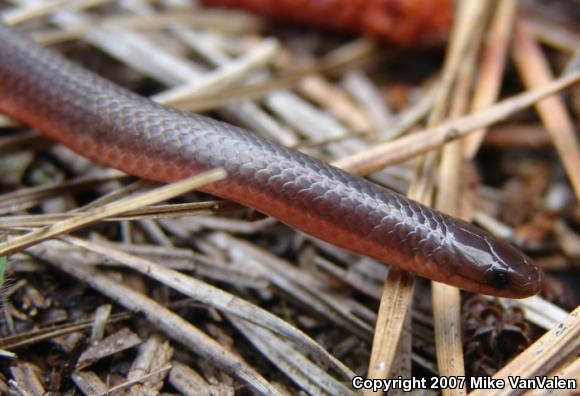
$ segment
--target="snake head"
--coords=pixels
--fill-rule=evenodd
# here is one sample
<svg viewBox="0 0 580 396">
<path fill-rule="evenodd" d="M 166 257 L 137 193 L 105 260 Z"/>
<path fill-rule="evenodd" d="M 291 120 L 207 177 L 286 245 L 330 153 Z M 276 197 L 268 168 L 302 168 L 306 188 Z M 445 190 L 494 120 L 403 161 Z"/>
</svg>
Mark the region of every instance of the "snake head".
<svg viewBox="0 0 580 396">
<path fill-rule="evenodd" d="M 468 290 L 491 295 L 512 298 L 523 298 L 533 296 L 541 290 L 543 283 L 543 272 L 533 263 L 531 259 L 519 250 L 505 241 L 492 237 L 480 229 L 466 222 L 457 222 L 447 236 L 449 241 L 460 258 L 460 264 L 455 269 L 454 276 L 473 285 Z"/>
</svg>

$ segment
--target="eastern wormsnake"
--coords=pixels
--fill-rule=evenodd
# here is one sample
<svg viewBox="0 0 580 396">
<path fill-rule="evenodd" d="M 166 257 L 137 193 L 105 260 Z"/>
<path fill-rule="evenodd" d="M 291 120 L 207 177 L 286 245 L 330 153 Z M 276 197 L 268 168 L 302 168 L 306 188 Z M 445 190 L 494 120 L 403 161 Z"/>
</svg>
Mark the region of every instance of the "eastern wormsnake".
<svg viewBox="0 0 580 396">
<path fill-rule="evenodd" d="M 51 138 L 94 161 L 142 178 L 163 182 L 172 182 L 215 167 L 223 167 L 228 175 L 226 179 L 204 187 L 202 191 L 252 207 L 306 233 L 336 245 L 398 267 L 424 277 L 474 292 L 516 298 L 528 297 L 537 293 L 542 285 L 543 274 L 528 257 L 506 242 L 495 238 L 469 223 L 445 215 L 377 185 L 293 150 L 283 147 L 242 129 L 213 119 L 164 107 L 105 80 L 28 39 L 7 26 L 0 24 L 0 111 L 40 130 Z"/>
</svg>

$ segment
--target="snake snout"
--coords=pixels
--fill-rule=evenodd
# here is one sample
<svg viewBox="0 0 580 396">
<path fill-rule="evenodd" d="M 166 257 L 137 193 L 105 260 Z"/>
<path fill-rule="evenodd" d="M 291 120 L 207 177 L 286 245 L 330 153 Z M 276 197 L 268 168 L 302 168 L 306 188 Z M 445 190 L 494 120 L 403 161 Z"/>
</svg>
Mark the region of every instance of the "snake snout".
<svg viewBox="0 0 580 396">
<path fill-rule="evenodd" d="M 474 290 L 482 293 L 513 298 L 522 298 L 531 296 L 536 294 L 541 290 L 543 282 L 543 273 L 533 262 L 529 257 L 507 242 L 492 237 L 471 224 L 462 222 L 460 226 L 455 228 L 451 237 L 457 253 L 462 257 L 461 264 L 456 271 L 457 275 L 473 281 L 478 281 L 479 285 L 475 285 Z"/>
</svg>

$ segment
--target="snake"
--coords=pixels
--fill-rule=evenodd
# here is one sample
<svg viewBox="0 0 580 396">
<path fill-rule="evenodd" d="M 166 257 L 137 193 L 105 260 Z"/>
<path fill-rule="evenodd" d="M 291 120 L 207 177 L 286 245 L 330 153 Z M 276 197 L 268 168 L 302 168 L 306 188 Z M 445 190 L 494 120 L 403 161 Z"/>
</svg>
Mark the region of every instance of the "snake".
<svg viewBox="0 0 580 396">
<path fill-rule="evenodd" d="M 334 245 L 429 279 L 476 293 L 513 298 L 525 298 L 536 294 L 542 289 L 543 273 L 530 258 L 510 243 L 495 237 L 470 223 L 447 215 L 372 182 L 290 148 L 278 144 L 242 128 L 207 117 L 163 106 L 123 88 L 69 60 L 52 50 L 43 47 L 12 28 L 0 23 L 0 111 L 31 127 L 96 163 L 115 168 L 136 177 L 165 183 L 179 180 L 221 166 L 227 173 L 227 178 L 201 187 L 200 191 L 247 206 L 305 233 Z"/>
</svg>

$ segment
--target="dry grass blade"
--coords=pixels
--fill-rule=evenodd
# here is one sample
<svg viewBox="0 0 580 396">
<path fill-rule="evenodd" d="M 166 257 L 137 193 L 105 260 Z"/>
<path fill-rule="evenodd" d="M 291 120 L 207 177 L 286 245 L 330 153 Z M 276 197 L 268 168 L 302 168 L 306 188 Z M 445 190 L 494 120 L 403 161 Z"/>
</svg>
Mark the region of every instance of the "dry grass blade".
<svg viewBox="0 0 580 396">
<path fill-rule="evenodd" d="M 129 382 L 137 380 L 140 382 L 132 386 L 130 391 L 134 394 L 139 394 L 154 393 L 160 391 L 167 379 L 168 373 L 158 373 L 164 367 L 171 367 L 175 351 L 169 340 L 157 333 L 153 333 L 147 339 L 139 348 L 137 355 L 132 361 L 130 371 L 126 374 L 126 378 Z M 150 376 L 156 372 L 156 375 Z"/>
<path fill-rule="evenodd" d="M 301 79 L 297 88 L 303 94 L 312 101 L 322 106 L 338 120 L 342 121 L 357 134 L 368 134 L 372 128 L 371 122 L 367 114 L 359 108 L 344 90 L 333 85 L 325 78 L 321 75 L 317 74 L 312 74 Z M 312 142 L 311 146 L 318 142 Z"/>
<path fill-rule="evenodd" d="M 195 27 L 210 27 L 222 31 L 234 33 L 251 32 L 257 30 L 264 22 L 247 14 L 240 14 L 226 11 L 196 10 L 192 12 L 161 12 L 151 15 L 113 16 L 100 19 L 94 23 L 89 23 L 72 28 L 46 30 L 33 33 L 32 38 L 36 41 L 45 45 L 49 45 L 83 38 L 93 30 L 100 28 L 120 28 L 138 30 L 159 30 L 170 27 L 191 25 Z"/>
<path fill-rule="evenodd" d="M 465 372 L 461 334 L 461 298 L 459 289 L 443 284 L 436 282 L 431 282 L 433 307 L 433 315 L 436 346 L 437 361 L 440 375 L 445 376 L 464 376 Z M 454 394 L 461 395 L 466 393 L 463 387 L 443 389 L 443 394 Z M 457 158 L 461 155 L 461 147 L 452 147 L 457 150 L 453 156 Z"/>
<path fill-rule="evenodd" d="M 205 74 L 203 78 L 197 79 L 192 82 L 171 89 L 155 95 L 151 99 L 163 104 L 168 105 L 191 100 L 209 93 L 219 93 L 224 94 L 225 90 L 238 83 L 242 80 L 249 74 L 269 63 L 279 51 L 279 42 L 273 39 L 264 41 L 237 59 L 231 61 Z"/>
<path fill-rule="evenodd" d="M 302 79 L 314 73 L 329 70 L 335 66 L 333 65 L 326 67 L 322 64 L 314 65 L 303 70 L 298 70 L 282 74 L 264 81 L 248 83 L 239 87 L 232 87 L 227 90 L 227 93 L 221 92 L 212 92 L 197 94 L 189 98 L 179 98 L 171 101 L 171 105 L 182 110 L 194 112 L 201 112 L 218 109 L 228 104 L 246 99 L 250 99 L 254 100 L 266 97 L 274 91 L 290 88 L 299 84 Z"/>
<path fill-rule="evenodd" d="M 13 9 L 2 15 L 2 18 L 6 24 L 13 25 L 34 19 L 43 17 L 49 15 L 53 12 L 60 9 L 66 8 L 79 10 L 93 7 L 110 2 L 112 0 L 85 0 L 81 1 L 75 0 L 58 0 L 48 2 L 32 3 L 31 5 Z"/>
<path fill-rule="evenodd" d="M 48 249 L 43 249 L 41 244 L 30 249 L 31 253 L 49 261 L 52 265 L 83 282 L 125 308 L 131 311 L 140 313 L 152 324 L 164 332 L 167 336 L 184 345 L 191 351 L 207 359 L 217 366 L 236 377 L 248 385 L 257 393 L 263 395 L 281 395 L 278 391 L 273 387 L 258 373 L 240 358 L 185 320 L 157 302 L 115 280 L 103 273 L 81 265 L 71 257 L 62 257 L 62 255 L 55 255 Z"/>
<path fill-rule="evenodd" d="M 264 328 L 252 326 L 247 322 L 234 317 L 235 318 L 231 318 L 233 323 L 255 347 L 259 349 L 271 362 L 277 366 L 305 391 L 310 395 L 335 395 L 350 396 L 356 394 L 342 383 L 332 377 L 317 364 L 309 360 L 293 348 L 291 344 L 282 339 L 275 334 Z"/>
<path fill-rule="evenodd" d="M 308 273 L 301 271 L 290 263 L 252 244 L 222 232 L 214 232 L 208 237 L 209 241 L 227 252 L 234 264 L 241 265 L 257 271 L 266 278 L 277 288 L 281 290 L 288 296 L 302 304 L 319 315 L 344 328 L 361 338 L 366 339 L 372 332 L 372 328 L 358 316 L 353 313 L 349 305 L 344 303 L 346 299 L 333 293 L 326 293 L 324 283 L 318 282 Z"/>
<path fill-rule="evenodd" d="M 137 334 L 124 326 L 122 329 L 87 347 L 80 355 L 75 365 L 75 370 L 82 370 L 94 364 L 100 360 L 118 353 L 118 352 L 132 348 L 142 343 L 142 339 Z"/>
<path fill-rule="evenodd" d="M 365 40 L 358 40 L 345 45 L 323 57 L 320 61 L 308 63 L 297 67 L 285 67 L 277 76 L 271 76 L 267 79 L 261 78 L 238 87 L 231 87 L 225 92 L 215 92 L 211 90 L 207 92 L 197 92 L 189 97 L 181 97 L 171 98 L 170 102 L 172 106 L 186 111 L 199 112 L 218 109 L 232 103 L 252 99 L 260 99 L 267 97 L 275 91 L 298 85 L 302 79 L 313 74 L 321 73 L 332 74 L 361 62 L 361 59 L 366 59 L 371 57 L 375 48 L 371 43 Z M 232 61 L 224 61 L 230 57 L 217 48 L 203 48 L 204 44 L 200 43 L 201 39 L 181 30 L 177 33 L 181 35 L 205 58 L 220 69 L 226 67 L 226 71 L 233 68 L 229 65 Z M 178 87 L 177 90 L 183 89 Z"/>
<path fill-rule="evenodd" d="M 577 385 L 580 380 L 580 357 L 562 369 L 554 371 L 547 376 L 550 379 L 561 381 L 565 381 L 570 384 L 576 383 Z M 551 396 L 555 394 L 565 396 L 577 396 L 577 391 L 575 394 L 574 390 L 570 391 L 571 386 L 568 386 L 569 389 L 556 391 L 553 389 L 548 388 L 531 390 L 526 392 L 524 396 Z"/>
<path fill-rule="evenodd" d="M 410 303 L 413 294 L 414 278 L 411 274 L 395 269 L 391 269 L 384 285 L 377 320 L 373 341 L 371 355 L 367 377 L 373 379 L 381 379 L 388 378 L 393 368 L 393 363 L 405 321 L 405 317 L 408 315 Z M 368 391 L 364 394 L 370 395 L 383 393 Z"/>
<path fill-rule="evenodd" d="M 518 306 L 524 309 L 526 317 L 530 322 L 547 330 L 551 329 L 564 319 L 569 314 L 565 310 L 549 302 L 538 296 L 534 296 L 526 299 L 516 300 L 501 298 L 500 300 L 502 304 L 507 307 Z"/>
<path fill-rule="evenodd" d="M 75 372 L 72 376 L 72 380 L 81 392 L 88 395 L 98 395 L 107 392 L 109 388 L 106 383 L 101 380 L 95 372 L 91 371 L 81 371 L 79 372 Z"/>
<path fill-rule="evenodd" d="M 504 100 L 484 111 L 462 117 L 390 142 L 384 143 L 369 149 L 333 162 L 333 165 L 359 175 L 365 175 L 383 168 L 388 165 L 404 161 L 434 149 L 445 143 L 465 135 L 477 129 L 484 128 L 507 118 L 513 114 L 526 108 L 546 97 L 580 81 L 580 71 L 576 71 L 555 80 L 540 88 L 525 92 Z"/>
<path fill-rule="evenodd" d="M 440 124 L 444 118 L 455 118 L 465 112 L 468 95 L 486 20 L 491 4 L 480 2 L 463 2 L 459 10 L 458 17 L 443 71 L 444 84 L 442 84 L 429 119 L 429 126 Z M 432 204 L 435 185 L 438 181 L 437 209 L 456 216 L 459 211 L 459 195 L 461 164 L 461 140 L 445 144 L 440 151 L 438 159 L 437 153 L 429 153 L 422 158 L 410 190 L 410 196 L 426 204 Z M 465 376 L 461 335 L 460 300 L 459 290 L 432 281 L 432 298 L 437 365 L 439 375 L 447 377 L 460 377 Z M 444 395 L 466 394 L 463 387 L 441 389 Z M 437 182 L 434 170 L 438 163 L 440 176 Z"/>
<path fill-rule="evenodd" d="M 434 87 L 430 87 L 417 104 L 397 115 L 393 121 L 380 136 L 380 141 L 382 142 L 392 140 L 406 132 L 411 128 L 419 123 L 422 119 L 426 117 L 432 108 L 438 90 L 436 86 Z"/>
<path fill-rule="evenodd" d="M 10 254 L 40 242 L 94 223 L 99 221 L 108 217 L 116 216 L 130 210 L 160 202 L 177 196 L 207 184 L 220 180 L 226 176 L 225 170 L 220 169 L 215 169 L 156 189 L 138 196 L 129 198 L 81 213 L 74 217 L 15 238 L 0 244 L 0 256 Z"/>
<path fill-rule="evenodd" d="M 230 201 L 216 200 L 210 200 L 212 201 L 194 202 L 179 204 L 153 205 L 146 208 L 136 209 L 128 211 L 123 214 L 113 219 L 116 220 L 132 220 L 148 218 L 154 219 L 161 218 L 169 218 L 179 216 L 195 215 L 208 214 L 217 212 L 242 208 L 239 204 Z"/>
<path fill-rule="evenodd" d="M 432 302 L 437 363 L 440 376 L 460 378 L 465 376 L 465 367 L 463 345 L 461 334 L 462 323 L 461 318 L 461 298 L 459 289 L 436 282 L 431 282 Z M 471 86 L 474 78 L 478 56 L 486 27 L 487 17 L 491 12 L 492 4 L 488 2 L 485 7 L 471 5 L 472 9 L 464 18 L 464 24 L 468 26 L 464 34 L 456 39 L 471 43 L 456 66 L 454 86 L 450 93 L 447 117 L 453 119 L 463 115 L 468 107 Z M 463 140 L 457 140 L 444 145 L 440 151 L 439 173 L 435 203 L 436 208 L 452 216 L 461 217 L 461 191 Z M 466 394 L 465 386 L 442 389 L 443 395 L 462 395 Z M 440 122 L 440 120 L 431 118 L 431 123 Z M 431 179 L 436 177 L 431 173 Z"/>
<path fill-rule="evenodd" d="M 566 381 L 574 380 L 577 385 L 580 380 L 580 356 L 574 360 L 574 361 L 563 368 L 550 373 L 549 378 L 555 378 L 557 377 Z M 553 390 L 549 389 L 540 389 L 529 392 L 526 396 L 548 396 L 553 394 Z M 566 393 L 565 391 L 560 393 Z"/>
<path fill-rule="evenodd" d="M 0 338 L 0 348 L 10 349 L 10 350 L 29 345 L 39 342 L 52 339 L 61 336 L 91 328 L 93 324 L 94 320 L 90 320 L 77 323 L 69 324 L 43 329 L 34 330 L 7 337 Z M 106 323 L 110 324 L 129 319 L 131 315 L 124 313 L 120 314 L 112 315 Z"/>
<path fill-rule="evenodd" d="M 123 383 L 110 388 L 100 393 L 97 393 L 98 396 L 107 396 L 114 395 L 126 389 L 131 387 L 133 385 L 141 383 L 153 377 L 159 376 L 161 374 L 167 374 L 172 367 L 171 365 L 166 365 L 140 377 Z"/>
<path fill-rule="evenodd" d="M 465 376 L 465 370 L 461 332 L 462 325 L 461 320 L 461 298 L 459 289 L 436 282 L 431 282 L 432 292 L 434 326 L 438 367 L 440 376 Z M 459 209 L 459 179 L 462 148 L 459 140 L 448 144 L 444 147 L 440 167 L 442 173 L 439 182 L 439 192 L 437 196 L 437 208 L 450 215 L 458 215 Z M 465 388 L 461 387 L 454 389 L 443 389 L 442 394 L 451 394 L 462 395 L 466 393 Z"/>
<path fill-rule="evenodd" d="M 46 394 L 46 391 L 39 376 L 39 370 L 35 365 L 27 363 L 21 363 L 10 368 L 11 374 L 21 388 L 17 388 L 18 395 L 29 396 L 27 395 L 38 396 Z"/>
<path fill-rule="evenodd" d="M 211 385 L 196 371 L 187 365 L 175 360 L 172 363 L 172 368 L 169 374 L 169 383 L 181 394 L 188 395 L 211 396 L 216 394 L 225 393 L 222 384 Z M 226 388 L 234 388 L 231 385 Z M 228 394 L 234 393 L 232 391 Z"/>
<path fill-rule="evenodd" d="M 498 3 L 488 35 L 483 53 L 479 75 L 475 88 L 475 92 L 472 107 L 472 112 L 477 112 L 483 110 L 488 107 L 497 99 L 500 89 L 507 56 L 507 52 L 513 24 L 516 14 L 517 4 L 517 0 L 505 0 Z M 477 152 L 485 136 L 486 130 L 482 129 L 474 132 L 464 139 L 464 150 L 466 158 L 473 158 Z"/>
<path fill-rule="evenodd" d="M 492 391 L 488 390 L 478 390 L 470 393 L 470 396 L 489 395 L 509 395 L 521 393 L 521 389 L 512 389 L 509 379 L 518 377 L 525 379 L 548 375 L 552 371 L 566 364 L 577 357 L 580 352 L 580 306 L 573 311 L 563 321 L 546 333 L 512 361 L 493 376 L 495 380 L 502 379 L 505 383 L 505 388 Z"/>
<path fill-rule="evenodd" d="M 180 204 L 152 205 L 144 208 L 129 210 L 120 215 L 103 219 L 105 221 L 117 221 L 147 219 L 155 219 L 181 217 L 192 215 L 208 215 L 217 212 L 241 208 L 238 204 L 229 201 L 211 200 L 213 201 L 193 202 Z M 76 211 L 65 213 L 58 213 L 42 215 L 28 215 L 0 216 L 0 225 L 4 227 L 34 227 L 50 225 L 60 221 L 73 218 L 84 211 L 74 210 Z"/>
<path fill-rule="evenodd" d="M 45 200 L 65 191 L 73 191 L 94 185 L 128 177 L 126 175 L 116 170 L 108 170 L 91 176 L 79 177 L 75 179 L 71 179 L 65 182 L 60 182 L 33 187 L 23 188 L 0 195 L 0 207 L 5 206 L 9 206 L 19 202 Z"/>
<path fill-rule="evenodd" d="M 381 311 L 376 325 L 369 374 L 369 378 L 383 378 L 388 377 L 395 357 L 395 353 L 399 348 L 399 342 L 405 321 L 405 317 L 411 306 L 414 278 L 410 278 L 410 282 L 405 282 L 406 276 L 390 272 L 384 287 L 389 289 L 384 291 L 381 300 Z M 479 3 L 463 2 L 458 11 L 458 21 L 455 25 L 442 76 L 438 89 L 436 100 L 429 119 L 430 124 L 439 122 L 446 112 L 448 104 L 448 97 L 454 84 L 456 76 L 466 52 L 470 49 L 470 38 L 475 30 L 476 20 L 481 19 L 481 14 L 485 12 L 485 3 Z M 432 182 L 430 168 L 435 161 L 433 156 L 425 156 L 419 166 L 419 173 L 415 178 L 407 195 L 428 205 L 431 201 L 431 190 Z M 464 371 L 458 372 L 450 372 L 445 366 L 443 372 L 448 375 L 462 375 Z M 461 355 L 461 343 L 459 343 L 459 350 L 453 349 L 454 353 Z M 389 316 L 381 317 L 382 312 L 388 312 Z M 411 373 L 404 373 L 405 378 Z M 445 326 L 449 324 L 437 322 Z M 388 344 L 383 341 L 389 339 Z"/>
<path fill-rule="evenodd" d="M 471 57 L 480 46 L 476 44 L 482 39 L 477 35 L 480 35 L 482 28 L 482 21 L 485 21 L 487 12 L 490 5 L 483 2 L 465 2 L 460 4 L 456 13 L 457 17 L 452 33 L 449 46 L 446 55 L 440 84 L 434 107 L 429 118 L 429 126 L 433 126 L 445 118 L 445 115 L 449 112 L 450 102 L 457 79 L 466 57 Z M 475 43 L 471 41 L 476 39 Z"/>
<path fill-rule="evenodd" d="M 343 86 L 365 111 L 365 112 L 374 129 L 374 136 L 380 136 L 384 134 L 384 128 L 388 125 L 392 124 L 392 111 L 383 102 L 380 97 L 379 90 L 375 85 L 363 71 L 356 69 L 346 73 L 342 80 Z"/>
<path fill-rule="evenodd" d="M 580 144 L 577 138 L 577 131 L 571 118 L 566 109 L 565 104 L 560 96 L 553 96 L 539 101 L 536 105 L 536 109 L 558 152 L 578 199 L 580 200 Z M 525 85 L 530 89 L 534 89 L 551 82 L 553 77 L 546 59 L 540 47 L 523 21 L 519 20 L 515 28 L 513 54 L 514 60 Z"/>
<path fill-rule="evenodd" d="M 461 320 L 461 299 L 460 290 L 451 286 L 436 282 L 431 283 L 432 290 L 433 312 L 437 359 L 439 375 L 444 376 L 465 376 L 465 370 L 462 341 L 461 332 L 462 325 Z M 465 388 L 461 387 L 444 389 L 441 393 L 446 394 L 462 395 L 466 394 Z"/>
<path fill-rule="evenodd" d="M 317 356 L 339 372 L 346 378 L 350 378 L 355 374 L 304 333 L 275 316 L 257 306 L 251 304 L 244 300 L 208 284 L 157 264 L 153 262 L 115 249 L 111 247 L 67 236 L 66 241 L 72 244 L 94 252 L 119 262 L 128 267 L 144 274 L 200 302 L 270 330 L 294 342 L 310 353 Z"/>
</svg>

